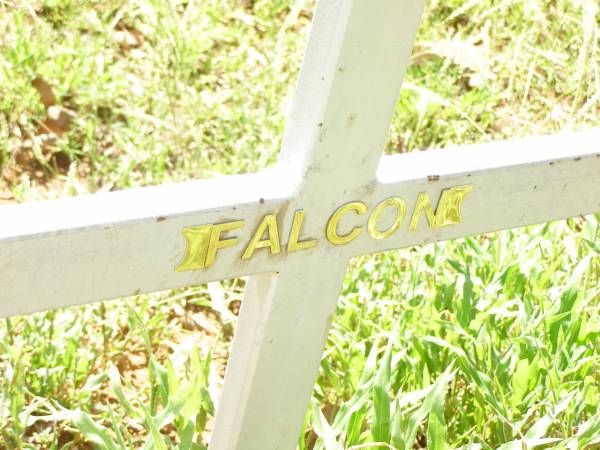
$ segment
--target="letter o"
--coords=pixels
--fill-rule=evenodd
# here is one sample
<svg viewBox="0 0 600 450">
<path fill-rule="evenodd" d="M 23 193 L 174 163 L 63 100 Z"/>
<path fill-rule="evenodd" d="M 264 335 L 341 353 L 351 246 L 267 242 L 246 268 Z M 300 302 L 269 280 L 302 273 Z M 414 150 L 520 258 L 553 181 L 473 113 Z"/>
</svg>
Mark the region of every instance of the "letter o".
<svg viewBox="0 0 600 450">
<path fill-rule="evenodd" d="M 405 217 L 407 208 L 405 200 L 396 197 L 392 197 L 383 201 L 376 206 L 370 216 L 368 222 L 368 233 L 372 238 L 380 240 L 389 237 L 397 231 L 401 225 Z M 397 212 L 395 220 L 391 227 L 384 231 L 378 231 L 377 224 L 380 216 L 385 208 L 390 206 L 396 207 Z"/>
</svg>

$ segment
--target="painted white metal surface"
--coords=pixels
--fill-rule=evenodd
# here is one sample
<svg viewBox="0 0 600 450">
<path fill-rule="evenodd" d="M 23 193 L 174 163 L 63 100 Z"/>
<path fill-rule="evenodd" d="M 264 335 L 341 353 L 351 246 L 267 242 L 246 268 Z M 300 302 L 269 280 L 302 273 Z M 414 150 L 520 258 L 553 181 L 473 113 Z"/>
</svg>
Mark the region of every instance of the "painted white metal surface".
<svg viewBox="0 0 600 450">
<path fill-rule="evenodd" d="M 0 316 L 21 314 L 147 292 L 197 284 L 207 281 L 277 270 L 277 259 L 254 260 L 252 265 L 244 264 L 234 252 L 221 252 L 219 264 L 205 271 L 176 273 L 174 269 L 186 248 L 181 233 L 183 227 L 240 218 L 256 223 L 266 212 L 278 211 L 288 203 L 285 189 L 287 184 L 278 182 L 274 173 L 257 175 L 235 176 L 195 182 L 47 201 L 4 206 L 0 210 Z M 252 230 L 248 229 L 239 233 L 247 238 Z M 273 199 L 273 192 L 282 193 L 281 197 Z"/>
<path fill-rule="evenodd" d="M 600 129 L 576 133 L 567 133 L 469 146 L 451 149 L 442 149 L 410 154 L 383 157 L 378 173 L 379 183 L 373 191 L 373 204 L 393 194 L 408 199 L 414 199 L 419 192 L 429 192 L 432 198 L 438 198 L 441 190 L 452 186 L 472 185 L 473 189 L 462 205 L 463 222 L 449 227 L 430 229 L 422 219 L 416 231 L 407 234 L 406 224 L 392 237 L 384 241 L 372 241 L 361 235 L 352 250 L 352 256 L 369 253 L 513 228 L 593 213 L 600 211 Z"/>
<path fill-rule="evenodd" d="M 347 261 L 352 256 L 526 225 L 600 211 L 600 130 L 394 156 L 380 157 L 423 5 L 422 0 L 323 0 L 319 1 L 278 167 L 269 172 L 112 193 L 0 207 L 0 316 L 8 316 L 250 274 L 214 429 L 211 450 L 293 449 L 314 382 Z M 362 227 L 363 233 L 348 245 L 334 246 L 325 238 L 325 225 L 334 209 L 350 201 L 362 201 L 369 210 L 385 198 L 400 197 L 412 206 L 419 193 L 427 192 L 435 203 L 444 189 L 465 185 L 473 187 L 462 207 L 462 222 L 443 228 L 430 228 L 423 217 L 415 231 L 408 231 L 408 221 L 390 238 L 376 241 L 366 233 L 368 215 L 346 217 L 345 227 Z M 244 219 L 247 226 L 236 233 L 241 241 L 247 241 L 263 216 L 275 212 L 285 245 L 295 210 L 305 210 L 304 237 L 318 240 L 313 249 L 275 255 L 263 250 L 247 261 L 240 258 L 242 247 L 220 251 L 217 263 L 205 270 L 174 272 L 186 247 L 180 231 L 186 227 Z"/>
</svg>

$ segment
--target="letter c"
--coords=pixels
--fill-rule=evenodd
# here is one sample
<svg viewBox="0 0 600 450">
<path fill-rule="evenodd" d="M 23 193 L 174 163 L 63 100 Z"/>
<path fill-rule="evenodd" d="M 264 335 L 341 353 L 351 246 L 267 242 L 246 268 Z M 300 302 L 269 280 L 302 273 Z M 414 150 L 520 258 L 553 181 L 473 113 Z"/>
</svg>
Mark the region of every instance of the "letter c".
<svg viewBox="0 0 600 450">
<path fill-rule="evenodd" d="M 326 232 L 327 239 L 334 245 L 341 245 L 346 244 L 357 238 L 360 234 L 362 230 L 362 227 L 355 227 L 348 233 L 344 235 L 339 235 L 337 228 L 342 216 L 348 212 L 353 211 L 361 215 L 366 213 L 368 209 L 364 203 L 356 201 L 345 204 L 338 208 L 332 215 L 327 223 Z"/>
</svg>

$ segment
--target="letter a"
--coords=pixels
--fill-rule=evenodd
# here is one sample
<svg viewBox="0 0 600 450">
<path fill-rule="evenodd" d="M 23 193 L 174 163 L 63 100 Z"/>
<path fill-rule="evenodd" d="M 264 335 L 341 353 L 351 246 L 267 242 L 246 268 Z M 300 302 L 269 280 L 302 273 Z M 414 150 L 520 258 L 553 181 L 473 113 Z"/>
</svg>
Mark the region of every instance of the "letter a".
<svg viewBox="0 0 600 450">
<path fill-rule="evenodd" d="M 261 248 L 269 247 L 272 255 L 280 253 L 280 247 L 279 234 L 275 214 L 269 214 L 264 216 L 256 231 L 242 256 L 243 260 L 249 259 L 253 254 L 256 249 Z M 267 235 L 267 238 L 263 240 L 262 238 L 266 231 Z"/>
</svg>

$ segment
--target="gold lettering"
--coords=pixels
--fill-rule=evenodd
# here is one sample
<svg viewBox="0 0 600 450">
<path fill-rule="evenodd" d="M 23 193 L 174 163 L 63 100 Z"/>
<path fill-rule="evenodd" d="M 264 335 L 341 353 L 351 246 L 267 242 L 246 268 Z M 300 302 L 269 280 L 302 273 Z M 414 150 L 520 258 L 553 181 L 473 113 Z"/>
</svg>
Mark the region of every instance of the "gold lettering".
<svg viewBox="0 0 600 450">
<path fill-rule="evenodd" d="M 409 227 L 409 231 L 415 231 L 417 227 L 422 210 L 424 210 L 430 227 L 435 228 L 440 228 L 449 225 L 461 223 L 462 219 L 460 209 L 464 198 L 472 191 L 473 187 L 469 185 L 459 186 L 444 190 L 441 195 L 438 205 L 434 214 L 428 194 L 424 192 L 419 193 Z"/>
<path fill-rule="evenodd" d="M 313 239 L 304 241 L 299 241 L 301 231 L 304 218 L 304 210 L 297 210 L 295 212 L 291 229 L 287 247 L 287 251 L 288 253 L 299 250 L 303 250 L 312 248 L 316 246 L 317 241 Z"/>
<path fill-rule="evenodd" d="M 399 198 L 393 197 L 385 200 L 378 204 L 370 215 L 367 228 L 368 228 L 369 235 L 375 239 L 384 239 L 395 233 L 401 225 L 406 215 L 406 202 Z M 389 206 L 394 206 L 396 209 L 396 216 L 393 224 L 385 231 L 379 231 L 377 227 L 377 223 L 383 210 Z"/>
<path fill-rule="evenodd" d="M 326 229 L 326 234 L 327 238 L 332 244 L 337 245 L 347 244 L 358 237 L 362 231 L 362 227 L 354 227 L 348 234 L 341 236 L 339 235 L 337 230 L 339 222 L 342 216 L 348 212 L 353 211 L 361 215 L 367 213 L 367 208 L 365 204 L 357 201 L 348 203 L 338 208 L 329 219 Z"/>
<path fill-rule="evenodd" d="M 213 265 L 219 250 L 237 245 L 240 238 L 233 236 L 226 236 L 228 232 L 245 227 L 245 219 L 223 223 L 188 227 L 181 230 L 187 246 L 181 262 L 174 268 L 176 272 L 205 269 Z M 466 197 L 474 188 L 470 184 L 446 189 L 442 191 L 436 208 L 434 209 L 428 193 L 422 191 L 418 195 L 408 228 L 411 232 L 417 229 L 421 215 L 425 214 L 429 227 L 438 228 L 461 223 L 463 219 L 461 212 L 462 203 Z M 406 201 L 398 197 L 390 197 L 377 204 L 369 216 L 366 229 L 371 237 L 379 240 L 389 238 L 400 229 L 406 217 L 407 211 Z M 250 259 L 256 250 L 262 248 L 269 248 L 271 256 L 282 252 L 276 214 L 268 214 L 263 217 L 245 250 L 242 255 L 243 260 Z M 340 234 L 339 228 L 342 218 L 350 212 L 360 215 L 366 214 L 368 209 L 364 202 L 354 201 L 340 206 L 330 217 L 326 226 L 326 237 L 332 245 L 344 245 L 358 238 L 364 226 L 355 226 L 345 234 Z M 301 209 L 295 211 L 287 244 L 287 253 L 314 248 L 318 244 L 317 239 L 306 238 L 301 240 L 305 211 Z M 379 229 L 381 218 L 387 207 L 395 207 L 395 215 L 391 224 L 384 230 Z M 385 225 L 390 221 L 385 220 Z"/>
<path fill-rule="evenodd" d="M 248 259 L 251 257 L 256 249 L 261 248 L 269 247 L 272 255 L 280 253 L 280 247 L 279 236 L 275 214 L 269 214 L 264 216 L 249 244 L 242 256 L 243 260 Z M 263 240 L 262 237 L 266 231 L 267 233 L 267 239 Z"/>
<path fill-rule="evenodd" d="M 221 239 L 221 234 L 238 229 L 243 228 L 245 224 L 245 220 L 239 220 L 237 221 L 227 222 L 213 225 L 206 258 L 205 267 L 210 267 L 215 261 L 217 251 L 220 249 L 233 246 L 237 244 L 239 240 L 238 238 L 234 237 L 226 239 Z"/>
<path fill-rule="evenodd" d="M 175 269 L 176 272 L 204 269 L 209 242 L 213 225 L 205 225 L 185 228 L 181 231 L 186 241 L 186 252 L 182 261 Z"/>
<path fill-rule="evenodd" d="M 415 207 L 409 226 L 409 231 L 413 231 L 416 230 L 422 210 L 425 210 L 426 216 L 430 226 L 435 227 L 435 218 L 429 197 L 427 193 L 421 191 L 418 195 Z"/>
</svg>

